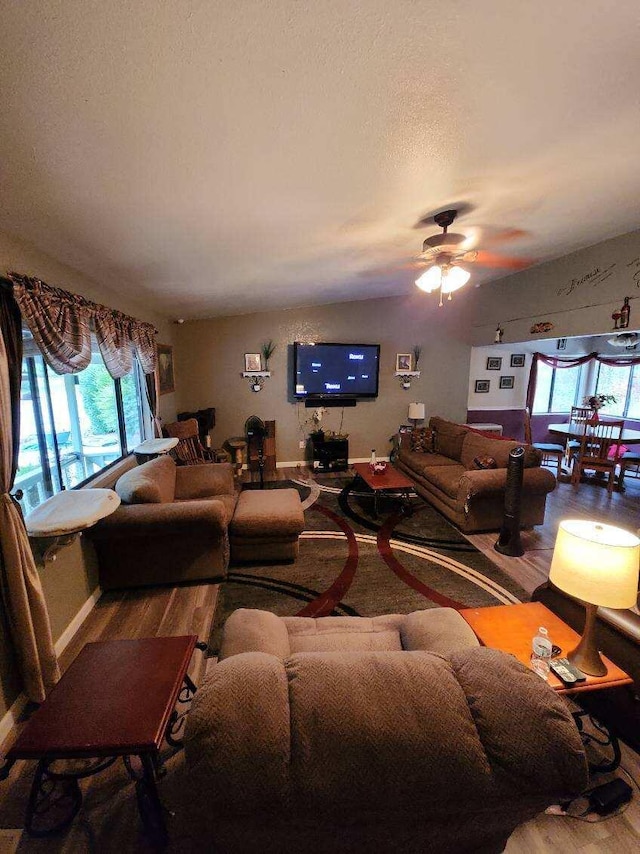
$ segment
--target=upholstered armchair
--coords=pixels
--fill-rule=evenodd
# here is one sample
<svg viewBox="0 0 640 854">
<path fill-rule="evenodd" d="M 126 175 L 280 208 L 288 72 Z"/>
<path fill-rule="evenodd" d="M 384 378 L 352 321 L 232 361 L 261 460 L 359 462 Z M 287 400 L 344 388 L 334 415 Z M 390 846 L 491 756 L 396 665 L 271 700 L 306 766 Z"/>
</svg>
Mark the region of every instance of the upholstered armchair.
<svg viewBox="0 0 640 854">
<path fill-rule="evenodd" d="M 480 647 L 468 626 L 456 611 L 439 609 L 373 618 L 281 618 L 263 611 L 235 611 L 225 626 L 220 658 L 195 696 L 187 722 L 182 789 L 183 805 L 176 817 L 177 851 L 264 852 L 415 852 L 435 854 L 501 852 L 515 827 L 553 803 L 576 796 L 587 784 L 586 760 L 579 734 L 565 703 L 538 676 L 504 653 Z"/>
<path fill-rule="evenodd" d="M 120 507 L 109 517 L 91 529 L 90 535 L 97 553 L 100 585 L 103 590 L 205 579 L 219 579 L 225 576 L 229 559 L 228 525 L 233 515 L 236 499 L 232 465 L 225 463 L 178 467 L 170 457 L 162 456 L 129 471 L 116 481 L 115 488 L 122 501 Z"/>
</svg>

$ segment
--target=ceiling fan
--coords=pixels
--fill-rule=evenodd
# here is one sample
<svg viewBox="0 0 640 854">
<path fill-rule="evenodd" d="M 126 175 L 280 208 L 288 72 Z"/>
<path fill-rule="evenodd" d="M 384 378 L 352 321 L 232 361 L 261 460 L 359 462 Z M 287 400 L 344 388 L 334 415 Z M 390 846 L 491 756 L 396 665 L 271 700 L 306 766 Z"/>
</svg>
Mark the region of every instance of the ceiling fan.
<svg viewBox="0 0 640 854">
<path fill-rule="evenodd" d="M 443 294 L 447 294 L 450 301 L 452 292 L 460 288 L 468 281 L 470 274 L 461 264 L 475 263 L 481 266 L 514 270 L 524 269 L 532 263 L 530 259 L 508 257 L 486 250 L 469 248 L 470 239 L 466 235 L 448 231 L 458 213 L 458 209 L 448 209 L 435 214 L 433 221 L 443 230 L 441 234 L 432 235 L 424 240 L 422 253 L 410 266 L 414 268 L 427 267 L 426 271 L 415 281 L 419 288 L 428 292 L 440 289 L 440 307 L 443 303 Z M 524 236 L 524 232 L 514 229 L 502 232 L 487 240 L 492 243 Z M 421 220 L 419 226 L 426 221 Z"/>
</svg>

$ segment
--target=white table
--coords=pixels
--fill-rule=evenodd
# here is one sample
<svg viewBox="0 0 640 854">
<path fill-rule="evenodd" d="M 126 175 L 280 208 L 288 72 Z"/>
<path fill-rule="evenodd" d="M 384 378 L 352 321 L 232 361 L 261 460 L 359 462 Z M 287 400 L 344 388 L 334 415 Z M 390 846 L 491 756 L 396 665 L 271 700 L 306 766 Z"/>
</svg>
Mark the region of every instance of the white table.
<svg viewBox="0 0 640 854">
<path fill-rule="evenodd" d="M 60 547 L 68 544 L 84 530 L 94 525 L 101 519 L 113 513 L 120 504 L 120 498 L 114 490 L 108 489 L 65 490 L 49 498 L 25 517 L 25 524 L 28 535 L 35 538 L 51 538 L 52 542 L 43 553 L 43 560 L 55 560 L 56 554 Z"/>
<path fill-rule="evenodd" d="M 172 436 L 172 438 L 157 438 L 147 439 L 133 449 L 134 454 L 138 463 L 142 463 L 161 455 L 167 453 L 178 445 L 179 439 Z"/>
<path fill-rule="evenodd" d="M 481 432 L 494 433 L 502 436 L 503 428 L 502 424 L 492 423 L 465 423 L 463 426 L 469 427 Z"/>
</svg>

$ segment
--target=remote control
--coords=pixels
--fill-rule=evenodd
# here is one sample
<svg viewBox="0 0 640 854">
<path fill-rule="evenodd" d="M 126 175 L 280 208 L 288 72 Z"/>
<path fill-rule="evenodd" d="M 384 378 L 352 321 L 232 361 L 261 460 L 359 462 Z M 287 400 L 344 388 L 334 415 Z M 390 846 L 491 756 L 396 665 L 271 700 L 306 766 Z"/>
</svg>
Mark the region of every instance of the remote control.
<svg viewBox="0 0 640 854">
<path fill-rule="evenodd" d="M 550 662 L 550 668 L 561 680 L 564 684 L 571 685 L 577 682 L 585 681 L 586 676 L 566 658 L 558 658 Z"/>
</svg>

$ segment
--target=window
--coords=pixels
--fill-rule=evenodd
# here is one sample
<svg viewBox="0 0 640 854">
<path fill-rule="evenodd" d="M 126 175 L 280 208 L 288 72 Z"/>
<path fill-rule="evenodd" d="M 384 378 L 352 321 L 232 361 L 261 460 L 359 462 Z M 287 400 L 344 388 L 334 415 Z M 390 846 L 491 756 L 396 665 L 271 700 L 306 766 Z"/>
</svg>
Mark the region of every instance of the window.
<svg viewBox="0 0 640 854">
<path fill-rule="evenodd" d="M 616 398 L 616 402 L 607 404 L 602 408 L 605 414 L 613 416 L 636 418 L 640 418 L 640 365 L 626 366 L 615 366 L 599 364 L 598 369 L 595 393 L 612 395 Z"/>
<path fill-rule="evenodd" d="M 542 362 L 538 362 L 537 371 L 536 392 L 533 407 L 533 412 L 538 414 L 551 412 L 568 413 L 576 403 L 580 389 L 582 366 L 571 368 L 553 368 Z"/>
<path fill-rule="evenodd" d="M 143 374 L 137 364 L 135 371 L 120 380 L 113 380 L 105 367 L 94 340 L 91 363 L 83 372 L 71 375 L 59 375 L 49 368 L 34 344 L 29 331 L 23 331 L 25 352 L 23 360 L 20 423 L 20 450 L 15 488 L 23 490 L 22 507 L 26 514 L 54 493 L 80 485 L 133 449 L 143 439 L 148 416 Z"/>
</svg>

